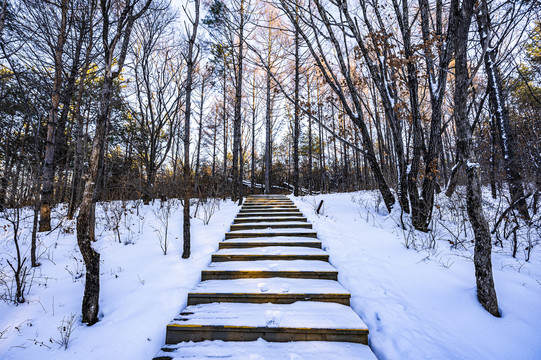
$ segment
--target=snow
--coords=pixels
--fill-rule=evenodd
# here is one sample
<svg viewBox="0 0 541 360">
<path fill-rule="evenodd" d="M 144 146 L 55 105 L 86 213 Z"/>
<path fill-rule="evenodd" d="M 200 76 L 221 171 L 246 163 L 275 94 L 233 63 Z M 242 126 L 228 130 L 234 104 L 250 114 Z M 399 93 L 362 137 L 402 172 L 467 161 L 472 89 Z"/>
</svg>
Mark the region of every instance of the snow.
<svg viewBox="0 0 541 360">
<path fill-rule="evenodd" d="M 215 262 L 211 263 L 205 270 L 216 271 L 337 271 L 334 267 L 327 262 L 315 260 L 260 260 L 256 261 L 237 261 Z"/>
<path fill-rule="evenodd" d="M 405 238 L 398 222 L 380 211 L 377 193 L 362 192 L 351 194 L 333 194 L 292 198 L 314 226 L 319 239 L 330 256 L 330 262 L 339 272 L 338 280 L 352 294 L 351 305 L 368 326 L 370 346 L 379 359 L 541 359 L 541 250 L 537 246 L 531 261 L 526 263 L 511 258 L 508 252 L 493 252 L 493 268 L 497 294 L 502 317 L 497 319 L 487 313 L 477 301 L 472 248 L 460 251 L 451 249 L 447 240 L 437 240 L 436 250 L 409 250 L 404 246 Z M 323 215 L 317 216 L 312 205 L 324 199 L 325 210 Z"/>
<path fill-rule="evenodd" d="M 313 326 L 329 326 L 340 317 L 353 327 L 364 321 L 370 331 L 369 344 L 378 359 L 541 359 L 541 246 L 533 247 L 530 262 L 512 258 L 508 247 L 493 249 L 493 268 L 501 318 L 493 318 L 479 304 L 476 297 L 471 231 L 466 235 L 458 229 L 468 224 L 463 217 L 455 224 L 446 224 L 464 242 L 464 247 L 450 244 L 452 237 L 441 236 L 435 231 L 425 234 L 401 230 L 398 209 L 388 215 L 376 192 L 367 191 L 348 194 L 332 194 L 291 198 L 314 226 L 318 239 L 285 235 L 266 240 L 268 247 L 237 249 L 217 249 L 240 207 L 230 202 L 221 202 L 206 227 L 198 218 L 192 219 L 192 257 L 181 260 L 182 209 L 177 202 L 170 215 L 168 255 L 163 255 L 159 242 L 160 230 L 163 237 L 163 213 L 158 202 L 148 206 L 131 202 L 116 202 L 98 206 L 97 242 L 93 244 L 101 254 L 100 322 L 90 327 L 80 323 L 80 309 L 84 284 L 83 267 L 75 236 L 75 221 L 69 221 L 60 216 L 67 210 L 60 205 L 53 213 L 53 233 L 39 234 L 41 266 L 31 275 L 33 285 L 27 289 L 27 303 L 15 305 L 0 300 L 0 359 L 151 359 L 164 344 L 166 325 L 186 307 L 188 293 L 237 292 L 280 294 L 329 293 L 351 293 L 352 312 L 343 305 L 310 301 L 287 304 L 253 304 L 242 316 L 234 303 L 204 304 L 189 307 L 200 309 L 212 307 L 223 314 L 230 314 L 230 322 L 252 319 L 253 324 L 308 325 L 312 313 L 325 314 L 328 319 Z M 233 342 L 211 341 L 170 345 L 175 359 L 188 358 L 273 359 L 374 359 L 368 347 L 359 344 L 324 342 L 272 343 L 260 340 L 251 342 Z M 312 243 L 320 241 L 330 258 L 330 265 L 320 261 L 296 260 L 288 264 L 296 268 L 324 267 L 338 272 L 338 282 L 328 280 L 275 278 L 226 280 L 211 280 L 200 282 L 201 271 L 210 265 L 210 254 L 323 254 L 322 249 L 278 245 L 291 242 Z M 14 254 L 11 231 L 5 220 L 0 219 L 0 294 L 6 294 L 2 281 L 11 282 L 6 261 Z M 58 327 L 74 313 L 75 327 L 66 351 L 56 343 L 60 338 Z M 26 257 L 30 245 L 31 211 L 24 210 L 21 247 Z M 111 226 L 112 216 L 122 205 L 126 208 L 120 224 L 121 244 L 117 240 Z M 261 269 L 282 269 L 281 260 L 256 262 Z M 260 243 L 262 238 L 225 239 L 224 243 Z M 209 269 L 242 267 L 237 261 L 212 264 Z M 434 247 L 428 249 L 410 244 L 429 240 L 434 235 Z M 323 214 L 317 215 L 313 207 L 324 199 Z"/>
<path fill-rule="evenodd" d="M 211 280 L 200 282 L 191 293 L 239 293 L 258 294 L 262 293 L 269 294 L 336 294 L 350 294 L 339 282 L 333 280 L 276 278 L 260 279 L 241 279 L 219 280 Z"/>
<path fill-rule="evenodd" d="M 272 243 L 277 243 L 281 244 L 286 243 L 299 243 L 303 242 L 308 243 L 312 243 L 319 240 L 312 238 L 306 237 L 286 236 L 277 236 L 265 239 L 264 242 L 269 244 Z M 258 243 L 262 242 L 262 238 L 254 237 L 256 238 L 236 238 L 230 239 L 223 241 L 226 243 L 234 242 L 235 243 L 254 243 L 254 242 Z"/>
<path fill-rule="evenodd" d="M 222 255 L 288 255 L 326 255 L 327 253 L 321 249 L 315 248 L 292 246 L 267 246 L 265 247 L 259 247 L 240 249 L 222 249 L 215 254 Z"/>
<path fill-rule="evenodd" d="M 375 358 L 369 347 L 361 344 L 349 343 L 325 342 L 314 341 L 306 342 L 284 343 L 270 342 L 261 339 L 251 342 L 239 342 L 207 341 L 195 343 L 191 342 L 167 346 L 169 350 L 173 350 L 176 352 L 168 352 L 164 355 L 174 355 L 173 359 L 177 360 L 181 359 L 200 360 L 211 358 L 224 358 L 232 360 L 311 360 L 315 359 L 336 360 L 351 359 L 362 360 L 374 360 Z"/>
<path fill-rule="evenodd" d="M 101 253 L 100 321 L 91 327 L 81 324 L 79 319 L 84 285 L 84 275 L 74 280 L 69 272 L 80 274 L 84 269 L 74 233 L 75 221 L 64 221 L 60 227 L 49 235 L 39 234 L 42 244 L 38 252 L 44 253 L 39 260 L 42 264 L 33 275 L 34 282 L 27 296 L 28 303 L 16 306 L 0 301 L 0 332 L 7 330 L 0 339 L 0 360 L 33 358 L 42 360 L 100 359 L 151 359 L 164 344 L 166 325 L 186 306 L 187 294 L 200 280 L 201 270 L 210 263 L 210 255 L 217 251 L 218 246 L 238 210 L 238 206 L 229 201 L 220 204 L 220 209 L 211 219 L 206 227 L 200 219 L 192 219 L 192 256 L 182 261 L 182 208 L 178 206 L 172 210 L 169 230 L 170 242 L 168 254 L 163 255 L 155 228 L 160 229 L 161 223 L 156 217 L 161 204 L 157 201 L 154 205 L 140 205 L 138 217 L 135 208 L 128 207 L 128 217 L 122 223 L 122 239 L 129 244 L 124 245 L 115 240 L 113 233 L 104 226 L 106 214 L 99 205 L 97 215 L 99 225 L 96 232 L 98 240 L 93 246 Z M 66 351 L 53 341 L 61 339 L 58 328 L 63 318 L 76 313 L 77 322 Z M 1 263 L 3 267 L 7 252 L 12 253 L 12 239 L 9 231 L 1 231 L 0 235 Z M 22 235 L 26 238 L 23 248 L 29 248 L 31 216 Z M 57 225 L 60 209 L 56 209 L 53 227 Z"/>
<path fill-rule="evenodd" d="M 328 302 L 304 301 L 298 301 L 292 304 L 254 303 L 213 303 L 188 306 L 179 318 L 172 321 L 170 325 L 180 325 L 184 326 L 201 325 L 264 327 L 266 326 L 286 328 L 349 329 L 366 329 L 366 325 L 349 306 Z"/>
<path fill-rule="evenodd" d="M 277 222 L 259 222 L 255 223 L 247 222 L 242 222 L 242 224 L 236 224 L 234 225 L 251 226 L 255 225 L 260 226 L 266 226 L 270 228 L 279 224 L 275 223 Z M 288 226 L 287 225 L 293 226 L 298 225 L 302 227 L 306 226 L 307 223 L 302 221 L 289 221 L 285 222 L 280 222 L 279 225 Z"/>
<path fill-rule="evenodd" d="M 284 229 L 276 228 L 268 228 L 266 229 L 253 229 L 239 230 L 229 231 L 230 234 L 258 234 L 262 233 L 277 234 L 281 233 L 292 234 L 315 234 L 315 231 L 310 229 L 296 228 L 282 228 Z"/>
</svg>

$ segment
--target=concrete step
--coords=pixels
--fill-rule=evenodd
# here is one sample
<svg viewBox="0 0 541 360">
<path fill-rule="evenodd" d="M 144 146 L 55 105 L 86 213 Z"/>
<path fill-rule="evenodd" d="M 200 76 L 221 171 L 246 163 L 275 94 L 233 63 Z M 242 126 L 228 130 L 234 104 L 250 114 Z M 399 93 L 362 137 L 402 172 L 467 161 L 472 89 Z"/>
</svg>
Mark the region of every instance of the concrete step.
<svg viewBox="0 0 541 360">
<path fill-rule="evenodd" d="M 246 223 L 267 222 L 287 222 L 291 221 L 300 222 L 307 222 L 307 218 L 305 217 L 297 216 L 299 217 L 293 216 L 279 216 L 275 217 L 255 217 L 235 218 L 234 220 L 234 224 Z"/>
<path fill-rule="evenodd" d="M 225 239 L 244 238 L 274 237 L 281 236 L 287 236 L 304 237 L 317 238 L 317 232 L 309 230 L 305 230 L 301 229 L 297 230 L 291 229 L 275 229 L 267 231 L 262 231 L 257 229 L 255 230 L 233 231 L 225 233 Z"/>
<path fill-rule="evenodd" d="M 278 213 L 266 210 L 267 211 L 255 212 L 239 213 L 237 214 L 237 218 L 250 217 L 301 217 L 304 215 L 299 211 L 293 212 L 284 212 Z"/>
<path fill-rule="evenodd" d="M 301 228 L 308 229 L 312 229 L 312 224 L 308 223 L 300 222 L 276 222 L 268 223 L 254 223 L 232 224 L 230 227 L 230 231 L 250 230 L 257 229 L 297 229 Z"/>
<path fill-rule="evenodd" d="M 330 341 L 359 343 L 368 344 L 368 330 L 365 324 L 349 306 L 328 302 L 297 301 L 291 304 L 279 304 L 265 303 L 261 304 L 239 303 L 216 303 L 193 305 L 189 306 L 167 326 L 166 339 L 166 344 L 174 344 L 183 341 L 192 341 L 197 342 L 211 339 L 229 341 L 254 341 L 261 338 L 267 341 L 285 342 L 292 341 Z"/>
<path fill-rule="evenodd" d="M 314 359 L 337 360 L 353 359 L 358 360 L 378 360 L 367 345 L 355 343 L 315 341 L 277 342 L 268 342 L 262 339 L 255 341 L 244 341 L 240 342 L 232 341 L 225 342 L 220 340 L 200 342 L 182 342 L 178 344 L 165 345 L 153 360 L 180 360 L 184 359 L 197 360 L 214 360 L 218 359 L 239 360 L 255 359 L 260 360 L 289 360 Z"/>
</svg>

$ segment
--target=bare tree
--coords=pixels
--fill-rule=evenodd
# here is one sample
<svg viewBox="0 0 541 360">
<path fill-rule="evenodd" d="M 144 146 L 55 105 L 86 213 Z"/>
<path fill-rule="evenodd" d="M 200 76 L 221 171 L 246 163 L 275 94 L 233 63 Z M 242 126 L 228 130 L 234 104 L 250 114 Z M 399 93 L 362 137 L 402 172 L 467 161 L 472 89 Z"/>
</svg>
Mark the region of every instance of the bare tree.
<svg viewBox="0 0 541 360">
<path fill-rule="evenodd" d="M 188 36 L 188 51 L 185 58 L 187 66 L 185 114 L 184 135 L 184 189 L 183 232 L 183 249 L 182 258 L 189 258 L 190 254 L 190 211 L 191 173 L 189 156 L 190 148 L 190 129 L 191 107 L 191 99 L 193 79 L 194 67 L 196 65 L 199 53 L 199 47 L 196 47 L 196 39 L 199 22 L 200 0 L 194 0 L 194 16 L 189 15 L 185 7 L 184 10 L 191 25 L 191 30 L 186 25 L 186 32 Z"/>
<path fill-rule="evenodd" d="M 146 176 L 146 182 L 143 192 L 143 198 L 146 204 L 154 197 L 154 185 L 157 172 L 167 158 L 172 146 L 173 134 L 180 111 L 180 100 L 184 90 L 179 84 L 181 80 L 182 65 L 174 37 L 175 30 L 173 23 L 177 15 L 163 2 L 161 11 L 154 11 L 144 18 L 134 27 L 133 68 L 134 80 L 133 89 L 136 100 L 136 110 L 132 111 L 134 126 L 133 142 L 135 150 L 145 168 Z"/>
<path fill-rule="evenodd" d="M 476 160 L 472 147 L 471 130 L 468 114 L 467 102 L 468 98 L 469 79 L 467 50 L 469 30 L 473 15 L 474 0 L 463 0 L 461 5 L 459 0 L 451 1 L 452 10 L 456 15 L 456 34 L 454 38 L 455 48 L 455 80 L 454 109 L 457 138 L 457 146 L 459 162 L 465 166 L 467 179 L 467 210 L 470 222 L 475 235 L 474 261 L 477 286 L 477 296 L 479 301 L 488 312 L 495 316 L 499 316 L 498 304 L 493 280 L 491 258 L 491 249 L 492 245 L 489 227 L 484 215 L 482 205 L 482 195 L 480 177 L 480 167 Z"/>
<path fill-rule="evenodd" d="M 488 5 L 486 0 L 481 0 L 476 12 L 479 36 L 484 55 L 484 66 L 488 81 L 488 90 L 491 112 L 494 117 L 498 130 L 500 147 L 502 152 L 504 164 L 509 185 L 512 206 L 516 208 L 524 219 L 529 220 L 530 218 L 524 192 L 524 188 L 520 168 L 519 160 L 516 154 L 517 145 L 516 142 L 516 137 L 510 125 L 509 112 L 507 104 L 506 97 L 503 92 L 501 76 L 496 58 L 498 49 L 493 42 L 493 31 L 491 23 L 491 17 Z"/>
<path fill-rule="evenodd" d="M 280 2 L 283 10 L 294 25 L 306 44 L 310 53 L 326 82 L 337 96 L 350 120 L 361 130 L 363 148 L 365 155 L 368 160 L 387 209 L 391 210 L 395 202 L 394 197 L 384 177 L 375 155 L 369 131 L 364 119 L 363 109 L 360 101 L 361 97 L 356 86 L 349 60 L 348 48 L 340 45 L 340 39 L 344 34 L 340 35 L 340 28 L 336 29 L 334 18 L 321 2 L 316 0 L 308 2 L 307 9 L 301 17 L 299 13 L 300 21 L 296 20 L 295 4 L 288 0 L 281 0 Z M 355 21 L 351 17 L 345 1 L 337 1 L 335 5 L 345 18 L 362 54 L 368 53 L 359 28 L 355 25 Z M 338 69 L 333 68 L 329 57 L 331 56 L 322 43 L 322 39 L 328 39 L 334 51 L 335 59 L 338 64 Z M 300 26 L 300 22 L 307 24 L 310 30 L 310 34 Z M 372 63 L 372 59 L 365 57 L 366 61 Z"/>
<path fill-rule="evenodd" d="M 61 0 L 61 3 L 47 4 L 52 7 L 58 6 L 60 10 L 60 24 L 58 31 L 57 40 L 53 50 L 54 62 L 54 83 L 51 96 L 51 108 L 47 123 L 47 138 L 43 168 L 43 183 L 41 193 L 40 224 L 39 231 L 50 231 L 51 227 L 50 220 L 50 208 L 53 201 L 54 191 L 54 162 L 56 141 L 55 138 L 58 119 L 59 104 L 61 99 L 63 63 L 62 57 L 64 50 L 64 45 L 66 41 L 66 35 L 68 23 L 68 15 L 70 0 Z"/>
<path fill-rule="evenodd" d="M 98 115 L 96 121 L 96 128 L 92 146 L 89 168 L 77 222 L 77 241 L 85 264 L 86 272 L 85 287 L 82 305 L 82 322 L 92 325 L 99 321 L 98 315 L 99 311 L 100 271 L 100 254 L 92 248 L 90 232 L 95 226 L 94 220 L 90 216 L 95 198 L 94 194 L 99 173 L 100 163 L 103 156 L 106 137 L 106 130 L 111 108 L 112 97 L 115 85 L 114 80 L 118 78 L 123 68 L 130 42 L 130 37 L 134 24 L 150 7 L 152 0 L 141 1 L 137 0 L 129 0 L 122 3 L 112 0 L 100 0 L 100 7 L 102 19 L 102 41 L 104 60 L 104 77 L 100 94 Z"/>
</svg>

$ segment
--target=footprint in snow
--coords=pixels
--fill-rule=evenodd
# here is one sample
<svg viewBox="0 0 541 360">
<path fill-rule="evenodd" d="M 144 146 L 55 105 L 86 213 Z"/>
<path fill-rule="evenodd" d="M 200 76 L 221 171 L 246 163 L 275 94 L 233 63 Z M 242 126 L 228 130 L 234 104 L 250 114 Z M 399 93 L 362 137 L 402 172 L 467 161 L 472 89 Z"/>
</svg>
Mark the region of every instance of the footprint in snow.
<svg viewBox="0 0 541 360">
<path fill-rule="evenodd" d="M 269 327 L 278 327 L 280 324 L 281 319 L 282 315 L 281 311 L 266 310 L 265 314 L 266 322 L 266 326 Z"/>
</svg>

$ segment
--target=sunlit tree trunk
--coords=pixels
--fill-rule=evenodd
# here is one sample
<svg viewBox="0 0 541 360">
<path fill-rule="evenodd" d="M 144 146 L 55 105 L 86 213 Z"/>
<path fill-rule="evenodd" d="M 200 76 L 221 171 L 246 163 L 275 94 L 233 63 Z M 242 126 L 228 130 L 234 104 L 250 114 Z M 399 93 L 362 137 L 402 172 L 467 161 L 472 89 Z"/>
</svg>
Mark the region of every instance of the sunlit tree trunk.
<svg viewBox="0 0 541 360">
<path fill-rule="evenodd" d="M 61 99 L 63 63 L 62 58 L 64 50 L 64 45 L 66 41 L 66 34 L 68 10 L 70 0 L 62 0 L 60 5 L 61 15 L 61 20 L 56 44 L 54 50 L 54 82 L 52 90 L 52 102 L 47 124 L 47 136 L 44 161 L 42 174 L 43 178 L 43 183 L 41 191 L 40 219 L 39 232 L 51 231 L 50 215 L 54 192 L 54 169 L 56 138 L 56 130 L 58 119 L 59 104 Z"/>
<path fill-rule="evenodd" d="M 190 197 L 191 187 L 190 182 L 191 176 L 190 161 L 189 157 L 190 149 L 190 130 L 191 108 L 191 99 L 193 79 L 193 74 L 194 66 L 197 61 L 198 54 L 194 54 L 195 44 L 199 22 L 200 0 L 194 0 L 195 13 L 195 17 L 192 21 L 192 27 L 188 42 L 188 52 L 186 58 L 187 67 L 186 90 L 185 112 L 184 135 L 184 157 L 183 176 L 184 180 L 183 223 L 183 249 L 182 258 L 186 259 L 189 258 L 191 252 L 190 231 Z"/>
</svg>

